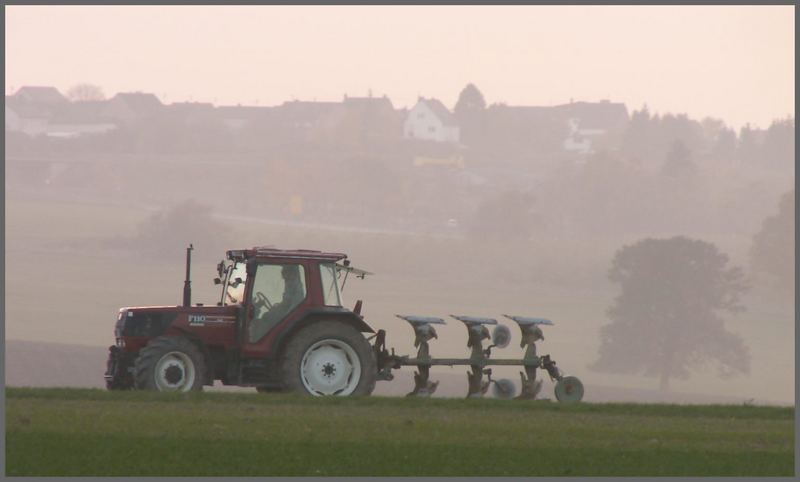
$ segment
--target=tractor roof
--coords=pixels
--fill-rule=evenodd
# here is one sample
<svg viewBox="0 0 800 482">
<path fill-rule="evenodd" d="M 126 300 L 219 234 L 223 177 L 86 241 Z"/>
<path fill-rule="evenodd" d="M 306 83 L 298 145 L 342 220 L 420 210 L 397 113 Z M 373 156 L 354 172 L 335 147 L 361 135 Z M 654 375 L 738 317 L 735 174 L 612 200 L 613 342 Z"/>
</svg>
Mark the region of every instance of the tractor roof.
<svg viewBox="0 0 800 482">
<path fill-rule="evenodd" d="M 269 260 L 272 259 L 306 259 L 328 261 L 337 261 L 348 257 L 343 253 L 321 252 L 323 251 L 299 249 L 286 250 L 269 247 L 255 247 L 250 249 L 236 250 L 231 250 L 227 252 L 228 258 L 235 261 L 243 261 L 247 259 Z"/>
</svg>

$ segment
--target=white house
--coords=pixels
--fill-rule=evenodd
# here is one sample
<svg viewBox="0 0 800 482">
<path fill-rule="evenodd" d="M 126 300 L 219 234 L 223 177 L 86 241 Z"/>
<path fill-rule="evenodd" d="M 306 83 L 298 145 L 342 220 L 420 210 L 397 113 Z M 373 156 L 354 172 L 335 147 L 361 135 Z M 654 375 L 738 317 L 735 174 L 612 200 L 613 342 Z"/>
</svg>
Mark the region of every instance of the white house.
<svg viewBox="0 0 800 482">
<path fill-rule="evenodd" d="M 5 109 L 5 130 L 12 132 L 21 132 L 31 137 L 35 137 L 46 133 L 48 126 L 48 120 L 51 115 L 47 110 L 35 105 L 30 105 L 26 103 L 21 103 L 16 99 L 7 95 Z"/>
<path fill-rule="evenodd" d="M 578 152 L 584 154 L 592 152 L 592 141 L 594 137 L 602 135 L 607 132 L 602 129 L 580 129 L 580 119 L 576 118 L 569 118 L 567 122 L 569 127 L 569 134 L 563 143 L 564 150 L 569 151 Z"/>
<path fill-rule="evenodd" d="M 79 101 L 68 103 L 55 111 L 53 117 L 49 119 L 46 135 L 50 137 L 67 138 L 74 138 L 89 135 L 105 134 L 118 128 L 116 123 L 105 113 L 108 101 Z"/>
<path fill-rule="evenodd" d="M 613 103 L 605 100 L 596 103 L 582 102 L 574 102 L 554 107 L 555 111 L 566 116 L 569 133 L 563 142 L 564 150 L 585 154 L 593 152 L 596 142 L 603 137 L 614 132 L 622 132 L 627 124 L 629 119 L 627 109 L 623 103 Z"/>
<path fill-rule="evenodd" d="M 18 113 L 6 104 L 5 107 L 5 130 L 14 132 L 22 130 L 22 122 L 21 118 Z"/>
<path fill-rule="evenodd" d="M 403 127 L 405 138 L 412 139 L 432 140 L 437 142 L 458 143 L 460 138 L 460 130 L 452 113 L 437 99 L 425 99 L 420 97 L 417 103 L 409 112 Z"/>
<path fill-rule="evenodd" d="M 5 130 L 12 132 L 21 132 L 33 137 L 47 133 L 48 122 L 56 109 L 68 104 L 68 100 L 54 87 L 44 86 L 23 86 L 16 91 L 14 95 L 5 97 L 6 121 Z"/>
</svg>

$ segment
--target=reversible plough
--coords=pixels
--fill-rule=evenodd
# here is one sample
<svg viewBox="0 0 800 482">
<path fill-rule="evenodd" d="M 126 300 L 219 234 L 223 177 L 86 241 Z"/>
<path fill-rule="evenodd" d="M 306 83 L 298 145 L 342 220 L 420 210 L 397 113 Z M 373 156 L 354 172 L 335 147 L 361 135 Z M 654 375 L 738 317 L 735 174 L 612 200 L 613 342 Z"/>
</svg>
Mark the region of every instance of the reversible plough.
<svg viewBox="0 0 800 482">
<path fill-rule="evenodd" d="M 493 318 L 458 315 L 449 315 L 464 324 L 468 333 L 467 347 L 471 349 L 470 358 L 435 358 L 431 356 L 429 342 L 438 337 L 434 325 L 445 325 L 445 320 L 439 317 L 410 315 L 395 315 L 411 324 L 414 331 L 414 345 L 417 349 L 416 357 L 396 355 L 394 349 L 387 350 L 385 344 L 385 330 L 379 330 L 374 337 L 374 348 L 378 362 L 378 380 L 393 380 L 392 370 L 407 366 L 415 366 L 414 389 L 407 396 L 431 396 L 436 390 L 439 382 L 430 380 L 430 370 L 432 366 L 469 366 L 467 398 L 482 397 L 493 384 L 494 394 L 501 398 L 512 398 L 516 395 L 513 381 L 506 379 L 493 380 L 491 366 L 522 366 L 524 371 L 520 372 L 521 390 L 518 399 L 536 399 L 542 387 L 542 381 L 537 379 L 537 369 L 544 369 L 555 384 L 555 395 L 558 401 L 580 401 L 583 396 L 583 386 L 579 379 L 573 376 L 564 376 L 550 355 L 538 356 L 536 342 L 544 339 L 541 326 L 554 324 L 548 319 L 521 316 L 503 315 L 517 323 L 521 331 L 520 348 L 526 348 L 522 359 L 492 358 L 492 348 L 502 349 L 509 345 L 511 338 L 510 330 Z M 488 325 L 496 325 L 493 334 L 489 334 Z M 490 340 L 490 345 L 484 348 L 484 340 Z"/>
</svg>

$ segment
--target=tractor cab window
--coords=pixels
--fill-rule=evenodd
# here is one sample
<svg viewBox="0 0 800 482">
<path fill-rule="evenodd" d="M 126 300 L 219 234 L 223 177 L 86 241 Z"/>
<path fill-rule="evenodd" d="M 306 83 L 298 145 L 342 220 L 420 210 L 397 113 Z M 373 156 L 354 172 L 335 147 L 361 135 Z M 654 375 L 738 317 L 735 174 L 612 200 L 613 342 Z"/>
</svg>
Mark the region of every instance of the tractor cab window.
<svg viewBox="0 0 800 482">
<path fill-rule="evenodd" d="M 322 263 L 320 266 L 321 281 L 323 292 L 323 298 L 325 306 L 341 306 L 341 299 L 339 287 L 337 280 L 337 273 L 334 263 Z"/>
<path fill-rule="evenodd" d="M 226 286 L 225 304 L 241 304 L 244 299 L 245 282 L 247 278 L 246 265 L 243 263 L 235 263 L 228 278 Z"/>
<path fill-rule="evenodd" d="M 253 307 L 253 316 L 249 324 L 249 341 L 254 342 L 258 341 L 300 304 L 306 297 L 307 292 L 305 270 L 301 264 L 262 264 L 257 267 L 250 300 Z"/>
</svg>

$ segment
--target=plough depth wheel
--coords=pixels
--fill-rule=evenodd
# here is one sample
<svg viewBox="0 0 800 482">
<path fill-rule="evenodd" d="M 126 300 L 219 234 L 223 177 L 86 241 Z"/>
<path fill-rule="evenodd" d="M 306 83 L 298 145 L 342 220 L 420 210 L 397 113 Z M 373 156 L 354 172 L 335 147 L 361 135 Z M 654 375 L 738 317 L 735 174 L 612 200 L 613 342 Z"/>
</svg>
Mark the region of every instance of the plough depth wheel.
<svg viewBox="0 0 800 482">
<path fill-rule="evenodd" d="M 567 376 L 560 379 L 555 386 L 555 395 L 558 401 L 563 402 L 576 402 L 582 400 L 584 392 L 582 382 L 577 377 L 571 376 Z"/>
</svg>

